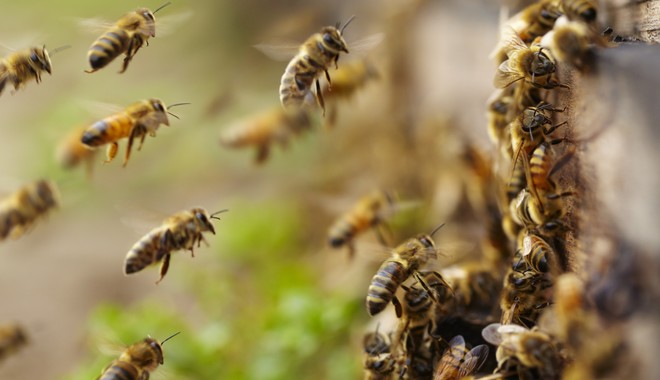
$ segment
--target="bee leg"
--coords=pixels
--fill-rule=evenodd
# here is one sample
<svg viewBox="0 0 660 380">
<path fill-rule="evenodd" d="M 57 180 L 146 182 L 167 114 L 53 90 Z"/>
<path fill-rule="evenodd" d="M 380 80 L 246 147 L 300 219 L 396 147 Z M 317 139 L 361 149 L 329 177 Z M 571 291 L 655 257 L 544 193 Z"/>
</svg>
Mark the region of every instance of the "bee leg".
<svg viewBox="0 0 660 380">
<path fill-rule="evenodd" d="M 331 84 L 331 80 L 329 74 L 327 70 L 324 70 L 325 76 L 327 80 L 329 85 Z M 330 85 L 328 89 L 330 92 L 331 90 Z"/>
<path fill-rule="evenodd" d="M 325 105 L 322 93 L 320 88 L 320 84 L 318 80 L 318 78 L 315 82 L 316 86 L 316 95 L 318 102 L 321 107 L 323 111 L 323 116 L 325 116 Z"/>
<path fill-rule="evenodd" d="M 430 288 L 426 282 L 421 275 L 417 270 L 414 274 L 415 279 L 417 280 L 422 287 L 427 293 L 430 299 L 431 298 L 434 302 L 438 303 L 438 300 L 435 294 Z"/>
<path fill-rule="evenodd" d="M 103 163 L 108 163 L 112 161 L 115 157 L 117 153 L 119 146 L 117 142 L 112 142 L 108 147 L 106 153 L 106 159 Z"/>
<path fill-rule="evenodd" d="M 159 280 L 156 281 L 156 284 L 159 284 L 163 279 L 167 272 L 169 268 L 170 258 L 171 257 L 170 253 L 166 253 L 164 257 L 160 269 L 160 276 Z"/>
<path fill-rule="evenodd" d="M 258 164 L 263 164 L 267 159 L 269 155 L 269 146 L 268 144 L 264 144 L 257 147 L 257 151 L 256 162 Z"/>
<path fill-rule="evenodd" d="M 139 151 L 140 151 L 142 147 L 146 137 L 146 134 L 142 134 L 140 141 L 140 143 L 137 149 Z"/>
<path fill-rule="evenodd" d="M 133 144 L 134 139 L 139 135 L 143 134 L 143 129 L 141 125 L 137 124 L 131 131 L 128 141 L 123 166 L 124 168 L 129 160 Z"/>
<path fill-rule="evenodd" d="M 348 248 L 349 259 L 351 259 L 352 260 L 355 256 L 355 248 L 354 244 L 352 240 L 347 240 L 346 245 Z"/>
<path fill-rule="evenodd" d="M 402 306 L 400 302 L 396 296 L 393 296 L 392 301 L 391 301 L 394 306 L 397 318 L 401 318 L 403 313 L 402 310 Z"/>
</svg>

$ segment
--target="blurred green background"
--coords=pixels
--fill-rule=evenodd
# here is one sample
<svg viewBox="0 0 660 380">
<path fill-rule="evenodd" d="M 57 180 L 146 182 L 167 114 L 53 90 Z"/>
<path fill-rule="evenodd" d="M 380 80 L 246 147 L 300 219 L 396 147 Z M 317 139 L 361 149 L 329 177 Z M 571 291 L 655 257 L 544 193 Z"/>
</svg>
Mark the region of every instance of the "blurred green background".
<svg viewBox="0 0 660 380">
<path fill-rule="evenodd" d="M 360 197 L 375 188 L 393 189 L 406 198 L 418 200 L 420 207 L 394 221 L 394 231 L 399 240 L 450 219 L 460 196 L 460 167 L 454 165 L 465 139 L 487 145 L 484 112 L 494 70 L 487 56 L 497 37 L 497 5 L 484 1 L 445 2 L 435 1 L 177 1 L 157 14 L 157 37 L 137 53 L 125 74 L 119 75 L 121 57 L 97 73 L 87 74 L 86 51 L 99 34 L 81 28 L 81 19 L 98 18 L 113 21 L 140 5 L 155 9 L 163 2 L 89 2 L 64 0 L 54 3 L 29 1 L 2 3 L 3 21 L 0 26 L 1 55 L 32 45 L 73 46 L 52 57 L 53 74 L 12 95 L 9 88 L 0 96 L 0 194 L 7 195 L 23 184 L 42 177 L 54 179 L 62 194 L 62 207 L 20 239 L 0 243 L 0 323 L 17 320 L 27 328 L 31 345 L 0 365 L 0 379 L 93 379 L 114 357 L 101 348 L 107 344 L 128 345 L 149 335 L 160 340 L 180 330 L 181 334 L 164 345 L 165 363 L 155 374 L 170 379 L 340 379 L 361 377 L 361 334 L 377 322 L 369 319 L 363 305 L 368 284 L 382 257 L 348 259 L 344 251 L 333 251 L 325 244 L 328 225 Z M 339 120 L 334 130 L 324 129 L 319 115 L 314 122 L 314 130 L 292 141 L 287 151 L 274 146 L 270 160 L 263 166 L 253 165 L 253 150 L 229 150 L 219 145 L 220 132 L 235 122 L 277 105 L 279 80 L 286 64 L 268 59 L 251 45 L 280 38 L 302 41 L 325 25 L 347 20 L 352 14 L 357 16 L 345 33 L 349 42 L 374 33 L 385 33 L 385 41 L 367 54 L 382 76 L 347 101 L 339 102 Z M 87 178 L 82 167 L 66 172 L 55 159 L 56 144 L 70 131 L 109 114 L 102 104 L 126 105 L 153 96 L 169 104 L 188 101 L 193 104 L 173 110 L 179 117 L 134 152 L 127 167 L 122 169 L 123 141 L 116 161 L 104 166 L 97 155 L 92 178 Z M 126 278 L 122 273 L 123 258 L 131 245 L 168 215 L 197 205 L 212 211 L 230 209 L 216 225 L 217 235 L 207 237 L 210 246 L 199 248 L 193 260 L 187 253 L 174 254 L 167 278 L 155 287 L 158 269 L 151 268 Z M 461 227 L 449 225 L 444 236 L 470 234 Z M 374 235 L 368 232 L 361 240 L 375 243 Z"/>
</svg>

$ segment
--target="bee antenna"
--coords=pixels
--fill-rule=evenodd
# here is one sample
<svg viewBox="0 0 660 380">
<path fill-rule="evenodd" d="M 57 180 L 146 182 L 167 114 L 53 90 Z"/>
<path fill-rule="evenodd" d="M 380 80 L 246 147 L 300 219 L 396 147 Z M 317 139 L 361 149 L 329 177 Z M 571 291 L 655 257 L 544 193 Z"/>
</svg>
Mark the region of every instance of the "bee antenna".
<svg viewBox="0 0 660 380">
<path fill-rule="evenodd" d="M 345 24 L 341 27 L 340 31 L 340 35 L 342 35 L 345 28 L 352 22 L 355 17 L 355 15 L 354 15 L 350 17 Z"/>
<path fill-rule="evenodd" d="M 218 211 L 210 215 L 210 218 L 220 220 L 220 218 L 215 215 L 217 215 L 221 213 L 229 211 L 229 209 L 224 209 L 219 211 Z"/>
<path fill-rule="evenodd" d="M 168 111 L 167 112 L 168 114 L 174 117 L 175 117 L 175 118 L 180 120 L 180 118 L 176 115 Z"/>
<path fill-rule="evenodd" d="M 154 11 L 152 13 L 154 14 L 161 10 L 162 9 L 172 4 L 171 0 L 170 2 L 168 2 L 164 4 L 158 8 Z"/>
<path fill-rule="evenodd" d="M 441 224 L 434 229 L 429 235 L 431 237 L 446 224 L 444 223 Z"/>
<path fill-rule="evenodd" d="M 159 343 L 162 345 L 167 341 L 172 338 L 181 333 L 179 332 L 177 332 L 172 335 L 168 337 Z"/>
<path fill-rule="evenodd" d="M 168 109 L 174 107 L 182 105 L 188 105 L 192 103 L 186 102 L 181 102 L 183 103 L 178 103 L 172 104 L 167 107 Z"/>
<path fill-rule="evenodd" d="M 49 55 L 54 55 L 56 53 L 60 51 L 65 50 L 72 47 L 71 45 L 64 45 L 59 47 L 58 47 L 49 52 L 51 54 Z"/>
</svg>

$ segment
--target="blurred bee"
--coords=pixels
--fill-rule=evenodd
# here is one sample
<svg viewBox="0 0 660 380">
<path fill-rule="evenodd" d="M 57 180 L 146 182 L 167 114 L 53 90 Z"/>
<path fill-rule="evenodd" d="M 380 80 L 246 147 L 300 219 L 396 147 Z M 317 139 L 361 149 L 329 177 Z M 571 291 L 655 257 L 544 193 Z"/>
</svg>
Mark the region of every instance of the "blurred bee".
<svg viewBox="0 0 660 380">
<path fill-rule="evenodd" d="M 505 88 L 514 83 L 522 80 L 525 84 L 541 88 L 550 89 L 558 87 L 568 87 L 557 82 L 553 77 L 556 70 L 555 62 L 549 50 L 536 43 L 532 43 L 531 46 L 527 46 L 518 36 L 512 28 L 506 28 L 504 37 L 504 50 L 507 54 L 508 59 L 502 62 L 499 66 L 494 81 L 495 88 Z"/>
<path fill-rule="evenodd" d="M 46 180 L 39 180 L 21 188 L 10 196 L 0 201 L 0 242 L 8 237 L 15 239 L 19 237 L 29 229 L 36 221 L 45 216 L 53 209 L 58 206 L 58 191 L 54 183 Z"/>
<path fill-rule="evenodd" d="M 0 96 L 7 84 L 11 83 L 14 88 L 14 92 L 25 86 L 26 83 L 34 79 L 37 83 L 41 83 L 41 73 L 44 71 L 52 75 L 52 67 L 49 53 L 44 45 L 42 48 L 34 47 L 21 51 L 14 52 L 0 60 Z M 69 45 L 52 50 L 51 55 L 70 47 Z"/>
<path fill-rule="evenodd" d="M 342 35 L 344 30 L 355 17 L 351 17 L 340 29 L 340 24 L 323 27 L 320 32 L 313 35 L 306 40 L 299 49 L 298 53 L 288 64 L 282 77 L 279 90 L 281 103 L 284 108 L 297 107 L 311 103 L 312 85 L 315 81 L 316 89 L 316 98 L 325 115 L 325 106 L 318 78 L 323 73 L 330 84 L 330 77 L 327 70 L 334 61 L 336 67 L 341 52 L 349 53 L 347 45 Z"/>
<path fill-rule="evenodd" d="M 22 327 L 16 324 L 0 325 L 0 362 L 20 349 L 28 343 L 27 337 Z"/>
<path fill-rule="evenodd" d="M 127 14 L 121 18 L 109 29 L 103 34 L 93 43 L 88 52 L 88 59 L 92 69 L 84 72 L 92 73 L 104 67 L 122 53 L 126 55 L 124 59 L 122 68 L 119 73 L 123 73 L 137 51 L 146 43 L 148 47 L 148 38 L 156 36 L 155 23 L 155 19 L 154 14 L 165 7 L 171 4 L 171 2 L 167 2 L 153 12 L 146 8 L 139 8 Z"/>
<path fill-rule="evenodd" d="M 288 111 L 279 106 L 258 114 L 234 125 L 223 131 L 220 140 L 221 144 L 227 147 L 238 148 L 254 146 L 257 150 L 256 163 L 261 164 L 265 162 L 269 157 L 271 145 L 278 142 L 282 147 L 287 147 L 289 140 L 292 136 L 299 135 L 304 131 L 311 128 L 311 121 L 307 112 L 301 109 Z"/>
<path fill-rule="evenodd" d="M 540 0 L 531 4 L 515 15 L 505 24 L 514 29 L 523 42 L 530 44 L 538 37 L 542 36 L 552 29 L 555 22 L 561 15 L 559 7 L 558 0 Z"/>
<path fill-rule="evenodd" d="M 86 126 L 81 128 L 76 128 L 63 138 L 59 144 L 56 154 L 57 160 L 63 168 L 70 169 L 75 167 L 82 163 L 85 163 L 88 177 L 92 176 L 94 158 L 97 151 L 84 144 L 81 141 L 84 131 L 88 128 Z"/>
<path fill-rule="evenodd" d="M 387 244 L 379 228 L 384 225 L 385 219 L 393 213 L 395 208 L 395 200 L 393 194 L 386 191 L 376 190 L 360 199 L 349 211 L 344 214 L 332 224 L 328 232 L 328 242 L 332 247 L 337 248 L 344 246 L 348 246 L 350 258 L 354 256 L 355 250 L 353 240 L 360 234 L 371 228 L 375 230 L 378 237 L 383 245 Z"/>
<path fill-rule="evenodd" d="M 208 231 L 215 235 L 215 230 L 210 219 L 220 219 L 217 215 L 228 210 L 222 210 L 212 214 L 201 208 L 195 208 L 179 212 L 164 220 L 162 225 L 152 230 L 132 246 L 125 259 L 124 268 L 125 275 L 136 273 L 148 266 L 162 261 L 160 269 L 160 277 L 157 284 L 162 280 L 168 271 L 171 252 L 179 250 L 190 250 L 194 257 L 194 247 L 196 242 L 198 247 L 203 241 L 208 245 L 202 233 Z"/>
<path fill-rule="evenodd" d="M 475 373 L 482 367 L 488 357 L 489 349 L 487 345 L 482 344 L 468 350 L 463 336 L 457 335 L 448 342 L 449 346 L 444 352 L 436 366 L 434 373 L 433 380 L 457 380 Z"/>
<path fill-rule="evenodd" d="M 363 339 L 363 347 L 365 355 L 364 364 L 366 380 L 373 380 L 390 379 L 396 368 L 396 361 L 391 352 L 390 342 L 388 337 L 377 330 L 373 333 L 367 333 Z"/>
<path fill-rule="evenodd" d="M 509 119 L 510 112 L 509 111 L 514 102 L 511 87 L 506 88 L 508 89 L 499 89 L 492 95 L 487 107 L 488 127 L 488 133 L 492 143 L 499 146 L 503 144 L 507 148 L 511 150 L 509 129 L 507 127 L 512 120 Z M 513 153 L 509 152 L 506 156 L 511 157 Z"/>
<path fill-rule="evenodd" d="M 402 307 L 395 294 L 398 287 L 412 275 L 414 274 L 418 281 L 422 282 L 417 271 L 421 267 L 430 259 L 437 257 L 437 250 L 431 236 L 445 224 L 441 224 L 428 235 L 420 234 L 407 240 L 394 249 L 391 257 L 384 261 L 374 276 L 368 289 L 366 304 L 369 315 L 373 316 L 384 310 L 388 303 L 392 302 L 395 308 L 397 316 L 401 318 L 402 312 Z"/>
<path fill-rule="evenodd" d="M 170 339 L 179 334 L 179 331 L 159 343 L 156 339 L 149 337 L 131 345 L 124 350 L 120 356 L 104 369 L 100 376 L 95 380 L 149 380 L 151 372 L 155 371 L 158 366 L 164 364 L 164 359 L 162 345 Z"/>
<path fill-rule="evenodd" d="M 332 85 L 327 84 L 322 90 L 322 97 L 329 101 L 329 109 L 326 126 L 331 127 L 335 126 L 337 115 L 337 101 L 342 98 L 348 99 L 359 90 L 364 87 L 366 83 L 379 77 L 378 73 L 373 65 L 365 59 L 362 59 L 344 64 L 332 73 Z"/>
<path fill-rule="evenodd" d="M 540 43 L 543 46 L 549 48 L 560 62 L 565 62 L 580 70 L 586 70 L 593 62 L 594 57 L 591 47 L 592 39 L 592 35 L 588 26 L 582 22 L 574 21 L 568 21 L 567 17 L 562 16 L 557 22 L 554 28 L 543 37 Z"/>
<path fill-rule="evenodd" d="M 137 150 L 140 150 L 147 135 L 154 137 L 160 124 L 169 125 L 167 114 L 178 117 L 167 110 L 172 107 L 190 103 L 179 103 L 166 107 L 160 99 L 147 99 L 131 104 L 122 111 L 116 113 L 94 123 L 85 130 L 81 138 L 82 143 L 93 148 L 108 144 L 105 163 L 110 163 L 115 157 L 119 147 L 118 140 L 128 137 L 128 142 L 123 165 L 125 167 L 130 157 L 134 140 L 140 137 L 140 144 Z"/>
<path fill-rule="evenodd" d="M 572 21 L 581 21 L 585 23 L 590 24 L 596 21 L 598 12 L 598 6 L 596 1 L 592 0 L 560 0 L 560 10 Z"/>
<path fill-rule="evenodd" d="M 541 378 L 545 379 L 558 378 L 561 373 L 561 368 L 563 364 L 558 349 L 551 336 L 539 330 L 530 330 L 524 327 L 518 325 L 494 323 L 488 326 L 482 331 L 482 335 L 487 342 L 497 346 L 496 356 L 498 363 L 498 371 L 503 370 L 502 366 L 509 359 L 513 357 L 523 366 L 530 368 L 534 368 L 538 370 Z"/>
<path fill-rule="evenodd" d="M 470 323 L 479 324 L 489 323 L 498 317 L 496 308 L 498 297 L 502 289 L 502 279 L 501 274 L 481 262 L 474 261 L 462 263 L 458 266 L 447 268 L 442 272 L 453 290 L 454 313 Z"/>
</svg>

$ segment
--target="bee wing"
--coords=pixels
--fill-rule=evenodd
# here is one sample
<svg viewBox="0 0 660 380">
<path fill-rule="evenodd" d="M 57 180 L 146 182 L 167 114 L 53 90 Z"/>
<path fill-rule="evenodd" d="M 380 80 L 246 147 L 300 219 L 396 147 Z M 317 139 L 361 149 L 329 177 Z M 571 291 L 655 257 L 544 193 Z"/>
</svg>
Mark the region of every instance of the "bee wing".
<svg viewBox="0 0 660 380">
<path fill-rule="evenodd" d="M 81 104 L 81 108 L 85 109 L 94 119 L 100 119 L 116 113 L 122 112 L 125 107 L 116 104 L 90 100 L 86 99 L 80 99 L 79 102 Z"/>
<path fill-rule="evenodd" d="M 513 61 L 512 59 L 508 59 L 501 63 L 496 72 L 494 80 L 494 86 L 497 88 L 505 88 L 517 81 L 523 78 L 523 76 L 511 67 Z"/>
<path fill-rule="evenodd" d="M 503 325 L 499 323 L 491 323 L 482 330 L 482 336 L 485 341 L 493 345 L 498 346 L 502 343 L 503 339 L 502 335 L 498 329 Z"/>
<path fill-rule="evenodd" d="M 171 215 L 165 214 L 159 211 L 154 210 L 142 205 L 138 207 L 131 206 L 124 204 L 116 204 L 114 208 L 122 215 L 120 218 L 121 223 L 125 225 L 135 232 L 136 235 L 141 236 L 155 228 L 162 225 L 165 221 L 169 219 Z"/>
<path fill-rule="evenodd" d="M 478 371 L 483 365 L 488 357 L 489 349 L 488 345 L 482 344 L 471 349 L 465 356 L 464 361 L 458 370 L 459 378 L 470 375 Z"/>
<path fill-rule="evenodd" d="M 355 55 L 362 56 L 367 52 L 374 48 L 378 45 L 384 40 L 385 34 L 383 33 L 376 33 L 354 41 L 347 41 L 348 49 L 351 55 Z"/>
<path fill-rule="evenodd" d="M 194 13 L 194 12 L 189 10 L 185 12 L 180 12 L 172 14 L 168 14 L 164 16 L 156 18 L 156 36 L 159 37 L 171 35 L 177 30 L 191 19 Z"/>
<path fill-rule="evenodd" d="M 257 44 L 252 46 L 271 59 L 277 61 L 290 61 L 298 52 L 301 44 L 291 40 L 283 39 L 275 39 L 270 41 Z"/>
<path fill-rule="evenodd" d="M 77 18 L 77 23 L 81 29 L 88 32 L 97 34 L 102 33 L 111 28 L 116 24 L 114 22 L 98 18 Z"/>
<path fill-rule="evenodd" d="M 502 47 L 509 57 L 511 57 L 511 54 L 514 52 L 522 50 L 522 51 L 529 50 L 529 48 L 519 36 L 516 30 L 511 26 L 505 26 L 501 31 L 502 36 L 501 37 L 502 41 L 504 42 Z"/>
</svg>

